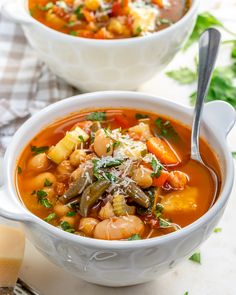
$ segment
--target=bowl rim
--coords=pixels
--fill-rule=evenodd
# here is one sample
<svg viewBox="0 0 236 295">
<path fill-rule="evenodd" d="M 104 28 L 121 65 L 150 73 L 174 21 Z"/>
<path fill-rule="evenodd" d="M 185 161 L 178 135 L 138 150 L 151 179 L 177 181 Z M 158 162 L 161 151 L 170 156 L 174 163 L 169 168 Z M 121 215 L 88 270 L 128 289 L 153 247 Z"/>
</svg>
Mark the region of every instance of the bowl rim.
<svg viewBox="0 0 236 295">
<path fill-rule="evenodd" d="M 16 148 L 16 143 L 30 127 L 32 122 L 38 121 L 47 115 L 48 112 L 55 112 L 54 108 L 69 104 L 74 101 L 81 101 L 90 97 L 92 99 L 96 100 L 97 97 L 104 97 L 107 99 L 116 96 L 124 96 L 128 99 L 137 99 L 144 102 L 147 98 L 150 100 L 158 100 L 158 104 L 164 105 L 166 108 L 170 107 L 175 108 L 177 112 L 183 112 L 187 113 L 191 116 L 193 108 L 176 103 L 170 100 L 165 99 L 158 96 L 141 92 L 123 91 L 99 91 L 97 92 L 79 94 L 57 102 L 52 104 L 41 110 L 25 122 L 16 132 L 5 154 L 4 159 L 5 166 L 7 171 L 4 175 L 4 186 L 7 187 L 7 191 L 11 196 L 11 201 L 13 200 L 21 212 L 24 212 L 29 219 L 22 223 L 34 223 L 43 228 L 56 238 L 60 238 L 62 240 L 72 242 L 94 248 L 95 247 L 100 247 L 104 249 L 116 250 L 123 249 L 137 248 L 141 247 L 145 248 L 164 244 L 172 240 L 176 240 L 187 236 L 208 222 L 223 209 L 230 195 L 232 189 L 234 176 L 233 160 L 230 152 L 226 145 L 226 141 L 221 139 L 220 144 L 224 153 L 225 159 L 226 172 L 228 176 L 225 181 L 223 189 L 220 193 L 218 200 L 206 213 L 194 222 L 178 231 L 162 236 L 154 238 L 135 241 L 115 241 L 101 240 L 87 237 L 83 237 L 68 233 L 44 221 L 28 210 L 20 200 L 17 194 L 14 178 L 14 173 L 12 173 L 12 168 L 9 164 L 12 154 Z M 211 131 L 214 137 L 216 136 L 214 127 L 208 124 L 207 128 Z M 18 152 L 18 157 L 21 155 Z M 16 162 L 13 166 L 16 167 Z M 213 101 L 208 104 L 214 103 Z"/>
<path fill-rule="evenodd" d="M 189 19 L 193 17 L 197 10 L 200 4 L 200 0 L 193 0 L 190 8 L 181 19 L 169 27 L 159 31 L 149 34 L 151 35 L 141 36 L 137 38 L 133 37 L 132 38 L 110 39 L 96 39 L 80 37 L 77 37 L 67 34 L 61 32 L 53 29 L 43 24 L 30 15 L 28 5 L 26 5 L 27 0 L 19 0 L 23 2 L 24 9 L 27 14 L 30 18 L 30 22 L 35 25 L 45 30 L 46 32 L 54 34 L 56 38 L 65 38 L 65 40 L 72 42 L 80 42 L 93 45 L 102 46 L 108 46 L 127 45 L 131 43 L 135 44 L 143 41 L 143 42 L 155 39 L 169 33 L 174 33 L 175 30 L 179 28 Z"/>
</svg>

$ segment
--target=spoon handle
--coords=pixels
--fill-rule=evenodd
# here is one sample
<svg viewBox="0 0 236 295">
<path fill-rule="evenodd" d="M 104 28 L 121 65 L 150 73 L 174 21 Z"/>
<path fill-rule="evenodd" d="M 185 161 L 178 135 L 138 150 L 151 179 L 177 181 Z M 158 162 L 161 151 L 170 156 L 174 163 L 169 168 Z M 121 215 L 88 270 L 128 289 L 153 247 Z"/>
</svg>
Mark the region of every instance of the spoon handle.
<svg viewBox="0 0 236 295">
<path fill-rule="evenodd" d="M 207 94 L 211 78 L 219 48 L 221 36 L 220 32 L 214 28 L 210 28 L 203 33 L 200 38 L 199 43 L 199 61 L 198 78 L 198 82 L 197 97 L 194 111 L 193 120 L 193 127 L 191 137 L 191 158 L 195 160 L 202 161 L 199 150 L 199 134 L 200 124 L 203 106 L 204 100 Z"/>
</svg>

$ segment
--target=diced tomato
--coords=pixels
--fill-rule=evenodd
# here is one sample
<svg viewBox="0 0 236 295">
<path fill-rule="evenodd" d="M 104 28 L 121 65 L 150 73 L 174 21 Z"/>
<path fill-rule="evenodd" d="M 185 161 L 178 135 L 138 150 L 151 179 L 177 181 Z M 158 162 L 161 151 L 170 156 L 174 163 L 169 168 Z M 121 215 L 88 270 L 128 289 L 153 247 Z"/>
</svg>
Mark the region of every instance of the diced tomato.
<svg viewBox="0 0 236 295">
<path fill-rule="evenodd" d="M 126 14 L 126 8 L 128 7 L 129 1 L 130 0 L 123 0 L 121 1 L 115 1 L 112 6 L 112 11 L 111 15 L 114 16 L 121 16 L 125 14 Z"/>
<path fill-rule="evenodd" d="M 146 144 L 147 144 L 148 151 L 152 153 L 159 159 L 161 163 L 169 165 L 177 165 L 181 161 L 179 157 L 176 153 L 167 142 L 162 139 L 158 137 L 153 137 L 149 139 Z"/>
<path fill-rule="evenodd" d="M 119 126 L 120 127 L 123 129 L 127 129 L 128 128 L 130 124 L 128 120 L 125 116 L 121 114 L 116 114 L 118 115 L 114 115 L 114 118 L 116 122 Z"/>
<path fill-rule="evenodd" d="M 163 170 L 160 175 L 159 177 L 155 177 L 154 176 L 152 185 L 156 187 L 162 187 L 165 183 L 167 180 L 169 176 L 169 173 L 168 172 Z"/>
<path fill-rule="evenodd" d="M 163 0 L 152 0 L 152 4 L 153 3 L 157 5 L 161 8 L 164 8 L 164 5 Z"/>
</svg>

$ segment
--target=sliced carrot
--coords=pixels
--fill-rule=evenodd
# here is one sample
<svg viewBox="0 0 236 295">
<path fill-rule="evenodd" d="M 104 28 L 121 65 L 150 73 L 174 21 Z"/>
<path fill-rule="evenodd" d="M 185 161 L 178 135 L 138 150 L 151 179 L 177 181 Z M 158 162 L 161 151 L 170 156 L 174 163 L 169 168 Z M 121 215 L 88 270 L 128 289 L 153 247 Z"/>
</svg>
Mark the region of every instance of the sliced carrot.
<svg viewBox="0 0 236 295">
<path fill-rule="evenodd" d="M 179 157 L 167 142 L 162 139 L 158 137 L 153 137 L 149 139 L 146 144 L 147 144 L 148 151 L 152 153 L 159 159 L 161 163 L 169 165 L 168 164 L 176 165 L 180 162 L 180 158 Z"/>
<path fill-rule="evenodd" d="M 164 8 L 164 5 L 163 0 L 152 0 L 153 3 L 157 5 L 161 8 Z"/>
<path fill-rule="evenodd" d="M 154 176 L 152 185 L 156 187 L 162 187 L 165 183 L 167 180 L 169 176 L 169 173 L 166 171 L 162 171 L 159 177 L 155 177 Z"/>
<path fill-rule="evenodd" d="M 87 22 L 91 22 L 94 21 L 95 18 L 93 13 L 88 11 L 89 10 L 83 9 L 83 11 L 82 11 L 84 16 L 87 21 Z"/>
</svg>

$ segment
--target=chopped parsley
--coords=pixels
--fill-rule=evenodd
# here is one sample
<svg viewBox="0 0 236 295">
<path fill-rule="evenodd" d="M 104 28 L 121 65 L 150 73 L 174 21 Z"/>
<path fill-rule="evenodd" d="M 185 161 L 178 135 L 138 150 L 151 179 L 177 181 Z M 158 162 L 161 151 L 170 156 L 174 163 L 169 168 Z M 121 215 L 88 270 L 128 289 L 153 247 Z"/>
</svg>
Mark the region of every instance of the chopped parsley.
<svg viewBox="0 0 236 295">
<path fill-rule="evenodd" d="M 54 4 L 52 2 L 48 2 L 45 6 L 38 5 L 38 8 L 43 11 L 46 11 L 52 8 L 53 8 Z"/>
<path fill-rule="evenodd" d="M 57 218 L 56 213 L 53 213 L 49 214 L 45 219 L 44 217 L 44 221 L 49 222 L 56 218 L 56 216 Z"/>
<path fill-rule="evenodd" d="M 47 193 L 43 190 L 38 190 L 36 193 L 38 200 L 39 203 L 46 208 L 48 208 L 48 209 L 52 207 L 52 205 L 47 198 Z"/>
<path fill-rule="evenodd" d="M 189 259 L 190 260 L 196 263 L 201 264 L 201 253 L 199 252 L 197 252 L 193 254 Z"/>
<path fill-rule="evenodd" d="M 142 119 L 149 118 L 149 116 L 145 114 L 137 113 L 136 112 L 135 117 L 137 120 Z"/>
<path fill-rule="evenodd" d="M 53 183 L 51 182 L 46 178 L 44 184 L 45 187 L 49 187 L 52 186 Z"/>
<path fill-rule="evenodd" d="M 160 218 L 162 214 L 164 207 L 162 204 L 158 203 L 156 206 L 155 215 L 157 218 Z"/>
<path fill-rule="evenodd" d="M 115 182 L 117 179 L 117 177 L 113 175 L 113 174 L 109 172 L 105 172 L 104 175 L 104 177 L 108 180 L 112 182 Z"/>
<path fill-rule="evenodd" d="M 135 36 L 139 36 L 142 32 L 142 29 L 139 25 L 139 27 L 137 27 L 135 32 Z"/>
<path fill-rule="evenodd" d="M 130 238 L 126 239 L 130 241 L 135 240 L 141 240 L 141 238 L 139 234 L 136 234 L 132 235 Z"/>
<path fill-rule="evenodd" d="M 74 233 L 75 231 L 70 224 L 66 221 L 62 221 L 60 224 L 60 228 L 65 231 L 70 233 Z"/>
<path fill-rule="evenodd" d="M 86 119 L 88 120 L 95 121 L 104 121 L 106 118 L 106 113 L 104 112 L 92 112 L 94 113 L 89 113 L 91 114 L 87 115 Z"/>
<path fill-rule="evenodd" d="M 82 4 L 78 6 L 74 11 L 74 13 L 75 13 L 78 20 L 80 20 L 84 18 L 84 15 L 82 11 L 83 5 Z"/>
<path fill-rule="evenodd" d="M 66 216 L 68 217 L 72 217 L 76 215 L 76 212 L 72 211 L 71 212 L 67 212 Z"/>
<path fill-rule="evenodd" d="M 214 231 L 214 233 L 218 233 L 222 232 L 222 228 L 215 228 Z"/>
<path fill-rule="evenodd" d="M 115 141 L 113 144 L 113 148 L 119 147 L 118 146 L 122 143 L 120 141 Z"/>
<path fill-rule="evenodd" d="M 171 123 L 169 120 L 165 121 L 161 118 L 160 117 L 155 120 L 155 124 L 157 128 L 160 135 L 161 136 L 167 138 L 176 138 L 178 135 Z"/>
<path fill-rule="evenodd" d="M 153 177 L 157 177 L 155 176 L 159 177 L 162 170 L 163 170 L 163 166 L 162 165 L 156 158 L 157 157 L 152 157 L 151 163 L 150 164 L 153 170 L 153 173 L 150 175 Z"/>
<path fill-rule="evenodd" d="M 167 220 L 163 218 L 159 217 L 159 224 L 160 228 L 167 228 L 172 227 L 172 223 Z"/>
<path fill-rule="evenodd" d="M 49 148 L 48 146 L 40 146 L 42 147 L 31 146 L 31 151 L 33 154 L 34 155 L 38 155 L 38 154 L 46 152 Z"/>
<path fill-rule="evenodd" d="M 22 169 L 19 165 L 17 168 L 17 173 L 20 174 L 22 173 Z"/>
<path fill-rule="evenodd" d="M 85 141 L 82 135 L 79 135 L 78 137 L 82 143 L 85 143 Z"/>
<path fill-rule="evenodd" d="M 77 32 L 73 30 L 68 33 L 73 36 L 77 36 Z"/>
<path fill-rule="evenodd" d="M 110 144 L 107 144 L 106 147 L 106 151 L 108 154 L 111 150 L 111 148 Z"/>
</svg>

